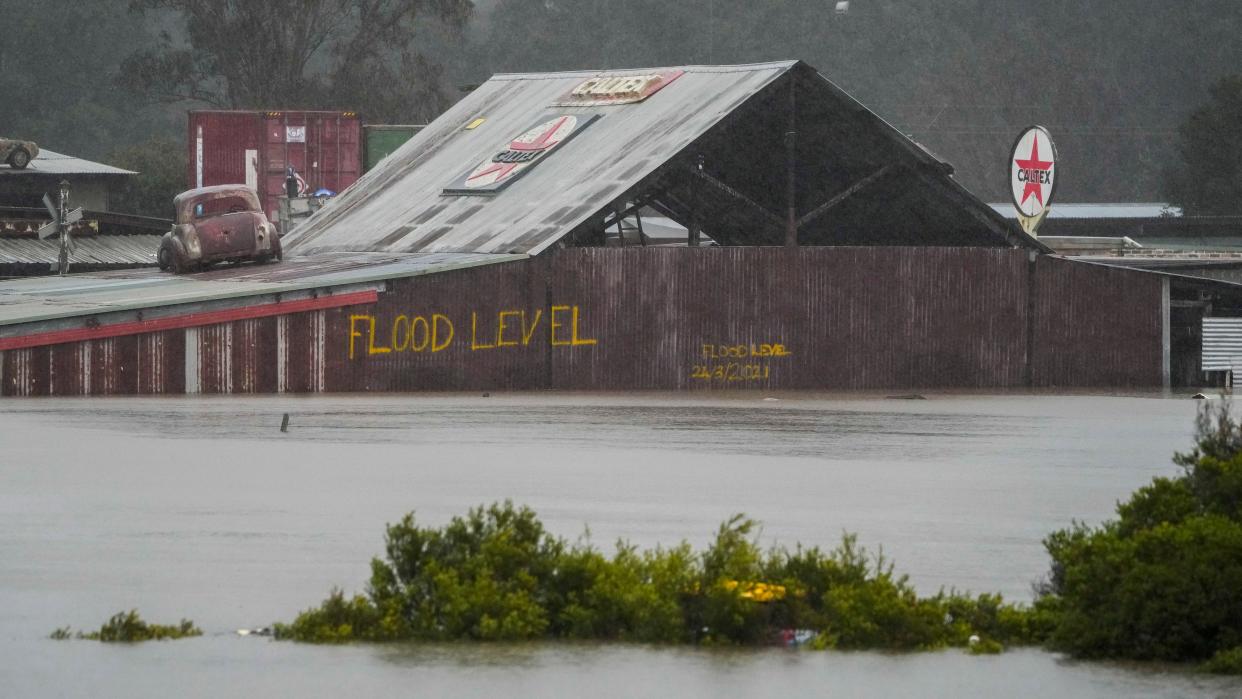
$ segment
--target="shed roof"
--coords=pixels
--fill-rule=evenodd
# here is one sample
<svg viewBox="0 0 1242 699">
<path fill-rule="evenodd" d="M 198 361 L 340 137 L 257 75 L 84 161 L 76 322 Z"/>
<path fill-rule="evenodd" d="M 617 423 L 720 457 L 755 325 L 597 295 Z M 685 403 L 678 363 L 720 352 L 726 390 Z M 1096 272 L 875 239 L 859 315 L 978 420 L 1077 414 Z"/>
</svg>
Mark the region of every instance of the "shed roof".
<svg viewBox="0 0 1242 699">
<path fill-rule="evenodd" d="M 788 61 L 732 66 L 692 66 L 634 70 L 496 75 L 472 92 L 287 237 L 285 250 L 301 254 L 329 251 L 538 253 L 555 244 L 589 245 L 629 207 L 650 206 L 685 226 L 697 221 L 712 239 L 724 245 L 781 244 L 788 216 L 786 131 L 796 130 L 795 208 L 800 243 L 840 245 L 971 245 L 1044 247 L 952 180 L 952 168 L 904 136 L 807 65 Z M 597 117 L 494 196 L 456 196 L 444 191 L 537 123 L 562 116 Z M 586 79 L 677 72 L 681 75 L 641 102 L 600 106 L 554 106 Z"/>
<path fill-rule="evenodd" d="M 1121 202 L 1119 203 L 1056 203 L 1050 207 L 1047 218 L 1052 219 L 1163 219 L 1180 218 L 1184 215 L 1182 209 L 1167 203 L 1155 202 Z M 1011 202 L 988 204 L 1003 216 L 1009 219 L 1017 219 L 1017 212 Z"/>
<path fill-rule="evenodd" d="M 523 256 L 470 254 L 414 254 L 394 255 L 337 253 L 288 259 L 279 264 L 228 267 L 191 275 L 174 275 L 151 268 L 120 271 L 29 278 L 0 283 L 0 338 L 23 332 L 23 326 L 39 323 L 52 328 L 57 321 L 73 321 L 78 317 L 166 307 L 171 311 L 217 302 L 331 287 L 341 287 L 509 261 Z"/>
<path fill-rule="evenodd" d="M 149 235 L 98 235 L 78 236 L 74 237 L 74 249 L 70 257 L 71 265 L 84 265 L 94 267 L 147 265 L 156 265 L 156 254 L 162 236 L 157 234 Z M 60 245 L 59 239 L 55 237 L 44 239 L 0 236 L 0 265 L 50 264 L 58 260 Z"/>
<path fill-rule="evenodd" d="M 139 173 L 104 164 L 51 151 L 40 147 L 38 155 L 31 161 L 25 169 L 16 169 L 10 166 L 0 167 L 0 177 L 29 177 L 79 175 L 134 175 Z"/>
</svg>

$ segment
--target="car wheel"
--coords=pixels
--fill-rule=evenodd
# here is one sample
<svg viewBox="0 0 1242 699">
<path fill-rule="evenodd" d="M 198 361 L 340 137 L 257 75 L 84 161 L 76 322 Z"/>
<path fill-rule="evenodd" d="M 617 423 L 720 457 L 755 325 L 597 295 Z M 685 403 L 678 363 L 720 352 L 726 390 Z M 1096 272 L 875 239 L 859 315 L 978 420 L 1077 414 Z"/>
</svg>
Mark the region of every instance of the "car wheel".
<svg viewBox="0 0 1242 699">
<path fill-rule="evenodd" d="M 161 271 L 167 271 L 172 268 L 174 264 L 173 257 L 173 252 L 167 244 L 163 244 L 158 248 L 157 257 L 158 266 Z"/>
<path fill-rule="evenodd" d="M 191 270 L 188 264 L 182 257 L 175 248 L 170 247 L 171 269 L 176 274 L 183 274 Z"/>
<path fill-rule="evenodd" d="M 30 154 L 23 148 L 18 148 L 9 155 L 8 163 L 15 169 L 25 169 L 30 161 Z"/>
</svg>

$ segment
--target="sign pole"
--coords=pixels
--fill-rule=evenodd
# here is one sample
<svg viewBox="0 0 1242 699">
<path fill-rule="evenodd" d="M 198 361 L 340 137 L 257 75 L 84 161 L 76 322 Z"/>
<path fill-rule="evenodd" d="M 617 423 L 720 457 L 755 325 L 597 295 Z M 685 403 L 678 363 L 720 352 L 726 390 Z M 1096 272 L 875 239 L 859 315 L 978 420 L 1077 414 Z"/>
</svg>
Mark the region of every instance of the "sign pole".
<svg viewBox="0 0 1242 699">
<path fill-rule="evenodd" d="M 55 205 L 50 197 L 45 193 L 42 199 L 44 206 L 52 220 L 39 228 L 37 235 L 40 241 L 56 235 L 60 244 L 58 259 L 56 269 L 59 275 L 67 275 L 70 262 L 69 258 L 74 246 L 70 232 L 70 226 L 83 218 L 82 208 L 68 210 L 69 188 L 69 181 L 61 180 L 59 187 L 59 200 Z"/>
<path fill-rule="evenodd" d="M 57 220 L 59 228 L 60 246 L 58 264 L 58 272 L 62 277 L 68 273 L 69 263 L 69 236 L 68 227 L 65 222 L 69 183 L 65 180 L 61 180 L 59 191 L 59 203 Z"/>
</svg>

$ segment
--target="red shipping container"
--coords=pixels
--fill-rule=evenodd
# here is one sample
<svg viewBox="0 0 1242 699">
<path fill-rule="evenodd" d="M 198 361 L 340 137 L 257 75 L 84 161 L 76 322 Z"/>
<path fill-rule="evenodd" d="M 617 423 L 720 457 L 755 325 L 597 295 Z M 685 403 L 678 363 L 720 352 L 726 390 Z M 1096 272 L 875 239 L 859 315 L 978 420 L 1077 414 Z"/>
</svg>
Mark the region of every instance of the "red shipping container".
<svg viewBox="0 0 1242 699">
<path fill-rule="evenodd" d="M 286 167 L 290 165 L 304 181 L 310 194 L 323 188 L 339 193 L 358 179 L 361 173 L 361 123 L 355 112 L 305 111 L 191 110 L 188 121 L 188 188 L 225 184 L 245 184 L 255 188 L 270 220 L 278 221 L 279 199 L 285 192 Z"/>
</svg>

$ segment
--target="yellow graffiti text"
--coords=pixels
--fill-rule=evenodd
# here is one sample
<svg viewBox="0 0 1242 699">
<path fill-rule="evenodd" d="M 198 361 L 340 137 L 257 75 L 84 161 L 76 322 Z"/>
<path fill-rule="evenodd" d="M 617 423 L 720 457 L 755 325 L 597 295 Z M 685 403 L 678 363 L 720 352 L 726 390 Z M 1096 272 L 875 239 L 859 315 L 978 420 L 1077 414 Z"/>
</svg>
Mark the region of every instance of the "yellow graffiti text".
<svg viewBox="0 0 1242 699">
<path fill-rule="evenodd" d="M 348 347 L 348 355 L 351 360 L 357 356 L 359 341 L 365 333 L 358 328 L 360 322 L 366 327 L 366 356 L 408 351 L 420 353 L 428 350 L 433 353 L 442 351 L 451 345 L 454 335 L 454 327 L 449 317 L 435 312 L 429 317 L 399 315 L 392 321 L 388 345 L 376 345 L 376 317 L 368 314 L 351 315 L 349 319 L 350 325 L 350 333 Z"/>
<path fill-rule="evenodd" d="M 530 346 L 539 337 L 546 338 L 551 345 L 572 347 L 597 345 L 597 339 L 585 336 L 586 318 L 578 305 L 554 305 L 547 308 L 546 316 L 543 307 L 532 311 L 507 309 L 494 312 L 470 311 L 469 349 L 473 351 Z M 449 317 L 438 312 L 420 315 L 398 315 L 389 323 L 369 314 L 349 315 L 348 355 L 351 360 L 357 357 L 409 352 L 440 352 L 450 347 L 455 339 L 455 327 Z"/>
<path fill-rule="evenodd" d="M 692 365 L 690 378 L 707 381 L 717 381 L 728 382 L 765 380 L 770 378 L 770 364 L 745 364 L 734 362 L 720 364 L 700 364 Z"/>
<path fill-rule="evenodd" d="M 550 309 L 550 330 L 551 344 L 555 346 L 568 346 L 593 345 L 597 343 L 596 339 L 583 338 L 579 337 L 579 306 L 553 305 Z M 569 312 L 571 316 L 570 329 L 570 336 L 566 339 L 562 334 L 558 334 L 557 329 L 564 327 L 564 322 L 558 322 L 558 313 Z"/>
<path fill-rule="evenodd" d="M 517 310 L 503 310 L 496 313 L 495 330 L 490 330 L 491 321 L 475 312 L 471 313 L 471 351 L 509 347 L 528 346 L 536 335 L 543 318 L 542 309 L 536 309 L 532 314 Z M 580 346 L 598 344 L 596 339 L 583 337 L 580 328 L 581 311 L 578 305 L 554 305 L 549 308 L 548 321 L 548 337 L 552 346 Z"/>
<path fill-rule="evenodd" d="M 785 345 L 780 343 L 742 344 L 714 344 L 704 343 L 701 347 L 701 356 L 704 360 L 756 357 L 786 357 L 792 354 Z"/>
</svg>

